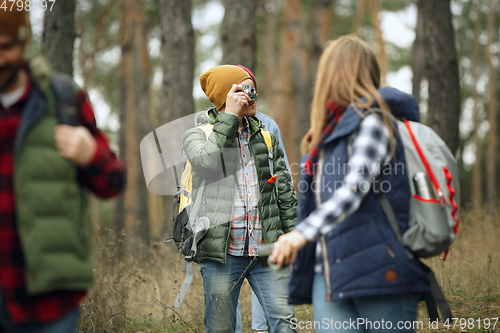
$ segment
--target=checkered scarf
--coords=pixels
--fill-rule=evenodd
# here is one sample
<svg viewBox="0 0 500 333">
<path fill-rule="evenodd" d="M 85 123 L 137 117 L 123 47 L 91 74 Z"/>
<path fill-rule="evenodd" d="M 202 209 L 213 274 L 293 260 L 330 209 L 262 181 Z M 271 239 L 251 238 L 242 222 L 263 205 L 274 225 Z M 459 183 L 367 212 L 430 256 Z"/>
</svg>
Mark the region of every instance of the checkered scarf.
<svg viewBox="0 0 500 333">
<path fill-rule="evenodd" d="M 330 136 L 334 131 L 339 121 L 345 110 L 345 107 L 344 109 L 332 100 L 327 103 L 327 108 L 328 112 L 325 116 L 325 124 L 322 132 L 320 141 L 310 150 L 309 155 L 307 159 L 304 164 L 304 169 L 306 173 L 312 176 L 316 173 L 315 166 L 318 160 L 318 156 L 319 152 L 323 146 L 324 140 Z M 311 134 L 308 139 L 310 141 L 313 139 Z"/>
</svg>

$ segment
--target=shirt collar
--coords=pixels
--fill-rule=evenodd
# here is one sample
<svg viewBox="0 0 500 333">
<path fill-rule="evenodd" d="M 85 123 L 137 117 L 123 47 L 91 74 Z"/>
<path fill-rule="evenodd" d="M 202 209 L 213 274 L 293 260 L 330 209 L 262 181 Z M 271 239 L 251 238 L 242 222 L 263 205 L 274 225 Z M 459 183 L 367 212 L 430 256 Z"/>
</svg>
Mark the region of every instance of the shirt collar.
<svg viewBox="0 0 500 333">
<path fill-rule="evenodd" d="M 243 117 L 242 120 L 242 126 L 243 124 L 241 131 L 244 132 L 251 133 L 250 131 L 249 122 L 247 118 L 248 117 Z"/>
</svg>

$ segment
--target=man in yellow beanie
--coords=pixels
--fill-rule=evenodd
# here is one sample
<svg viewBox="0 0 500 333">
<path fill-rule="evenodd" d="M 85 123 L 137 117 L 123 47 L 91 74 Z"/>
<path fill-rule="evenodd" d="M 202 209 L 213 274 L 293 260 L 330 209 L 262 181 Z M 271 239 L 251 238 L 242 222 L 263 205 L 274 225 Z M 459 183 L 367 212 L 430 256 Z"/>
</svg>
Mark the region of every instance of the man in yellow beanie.
<svg viewBox="0 0 500 333">
<path fill-rule="evenodd" d="M 192 166 L 193 198 L 201 197 L 201 204 L 195 213 L 199 217 L 207 217 L 211 224 L 206 234 L 197 244 L 197 256 L 200 262 L 203 279 L 205 306 L 205 327 L 207 332 L 234 332 L 236 328 L 236 309 L 241 286 L 244 278 L 248 280 L 259 301 L 263 305 L 269 332 L 292 332 L 294 311 L 292 306 L 288 305 L 288 283 L 290 272 L 288 268 L 273 270 L 258 260 L 259 249 L 262 245 L 274 243 L 279 235 L 290 232 L 295 225 L 297 202 L 282 150 L 275 135 L 265 130 L 256 115 L 256 102 L 244 90 L 243 85 L 255 86 L 249 74 L 242 68 L 230 65 L 214 67 L 200 76 L 201 87 L 214 106 L 201 113 L 197 120 L 197 124 L 213 124 L 213 130 L 205 132 L 200 126 L 189 130 L 184 134 L 183 147 Z"/>
<path fill-rule="evenodd" d="M 202 89 L 211 102 L 213 103 L 218 111 L 227 111 L 237 115 L 241 121 L 243 116 L 254 116 L 256 113 L 256 102 L 251 100 L 249 96 L 243 92 L 242 88 L 235 85 L 253 85 L 251 77 L 246 71 L 239 67 L 231 65 L 222 65 L 209 70 L 200 76 L 200 84 Z M 226 100 L 229 99 L 230 108 L 225 110 Z"/>
<path fill-rule="evenodd" d="M 114 197 L 124 189 L 125 166 L 110 149 L 105 135 L 97 129 L 93 111 L 85 92 L 77 87 L 71 78 L 52 71 L 44 59 L 40 57 L 27 61 L 22 56 L 30 37 L 30 27 L 27 11 L 18 11 L 15 6 L 12 11 L 0 9 L 0 332 L 13 333 L 58 333 L 77 332 L 80 304 L 93 281 L 90 231 L 86 221 L 87 211 L 86 206 L 88 189 L 100 197 Z"/>
</svg>

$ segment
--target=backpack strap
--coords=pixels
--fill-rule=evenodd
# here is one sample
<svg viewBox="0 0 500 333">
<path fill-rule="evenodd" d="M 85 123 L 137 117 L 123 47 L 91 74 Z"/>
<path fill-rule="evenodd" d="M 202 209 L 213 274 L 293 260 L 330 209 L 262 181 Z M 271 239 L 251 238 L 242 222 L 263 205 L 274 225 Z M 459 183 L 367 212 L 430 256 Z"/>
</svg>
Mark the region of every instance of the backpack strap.
<svg viewBox="0 0 500 333">
<path fill-rule="evenodd" d="M 194 198 L 189 216 L 188 227 L 190 227 L 193 232 L 193 241 L 191 250 L 188 256 L 185 256 L 185 260 L 183 270 L 186 274 L 182 283 L 179 291 L 174 301 L 174 308 L 180 308 L 191 283 L 193 276 L 193 260 L 197 253 L 197 244 L 206 233 L 210 226 L 210 222 L 206 217 L 204 218 L 197 219 L 199 209 L 201 205 L 202 197 L 206 183 L 206 179 L 203 179 L 197 193 L 196 198 Z M 212 133 L 214 125 L 210 123 L 208 123 L 197 127 L 203 130 L 207 138 Z M 192 171 L 190 163 L 189 166 L 189 175 L 186 173 L 187 167 L 182 176 L 182 184 L 186 183 L 187 177 L 192 176 Z M 191 193 L 187 199 L 188 203 L 191 202 Z M 192 191 L 192 182 L 190 182 L 191 187 L 187 191 Z M 187 193 L 181 193 L 185 195 Z"/>
<path fill-rule="evenodd" d="M 428 312 L 429 318 L 431 321 L 435 321 L 439 320 L 439 316 L 438 307 L 444 319 L 448 319 L 450 322 L 453 318 L 452 313 L 448 303 L 444 295 L 434 274 L 430 268 L 424 264 L 420 262 L 422 266 L 423 265 L 427 272 L 427 277 L 429 278 L 431 291 L 425 295 L 425 300 Z"/>
<path fill-rule="evenodd" d="M 80 125 L 78 114 L 79 109 L 76 98 L 75 87 L 72 77 L 66 74 L 58 72 L 53 72 L 52 75 L 50 85 L 54 98 L 56 115 L 60 124 L 75 126 L 75 127 Z M 83 199 L 81 202 L 81 208 L 85 210 L 88 198 L 84 195 L 85 191 L 80 185 L 79 188 L 80 194 Z"/>
<path fill-rule="evenodd" d="M 205 132 L 205 133 L 208 140 L 208 136 L 213 132 L 214 124 L 208 123 L 200 126 L 197 127 L 201 129 Z"/>
<path fill-rule="evenodd" d="M 277 175 L 274 174 L 274 156 L 272 146 L 272 140 L 271 135 L 269 131 L 261 128 L 261 132 L 263 136 L 268 152 L 268 161 L 270 172 L 271 178 L 267 181 L 270 183 L 274 182 L 275 184 L 276 190 L 278 190 L 278 179 Z"/>
<path fill-rule="evenodd" d="M 68 75 L 62 73 L 54 72 L 52 77 L 51 84 L 52 91 L 54 95 L 56 107 L 56 113 L 60 124 L 65 124 L 73 126 L 79 126 L 78 113 L 78 108 L 74 86 L 72 78 Z"/>
<path fill-rule="evenodd" d="M 203 179 L 195 199 L 190 213 L 188 225 L 192 226 L 193 234 L 193 242 L 190 253 L 189 255 L 185 257 L 185 261 L 183 271 L 185 270 L 186 274 L 179 291 L 174 301 L 174 308 L 180 308 L 180 307 L 190 285 L 193 277 L 193 259 L 197 253 L 197 244 L 200 239 L 205 235 L 208 230 L 210 226 L 210 221 L 206 218 L 200 219 L 200 228 L 198 228 L 198 225 L 194 226 L 198 213 L 201 203 L 202 194 L 203 194 L 206 182 L 206 179 Z"/>
<path fill-rule="evenodd" d="M 175 300 L 174 301 L 174 308 L 179 309 L 190 285 L 193 277 L 193 261 L 186 261 L 185 260 L 183 269 L 186 273 L 178 294 L 177 295 Z"/>
<path fill-rule="evenodd" d="M 271 151 L 272 147 L 272 139 L 269 131 L 264 129 L 261 129 L 261 132 L 264 138 L 266 146 L 267 146 L 268 151 Z"/>
<path fill-rule="evenodd" d="M 175 194 L 178 198 L 179 203 L 178 212 L 180 213 L 186 206 L 192 202 L 192 198 L 191 194 L 192 190 L 192 168 L 191 164 L 189 160 L 187 160 L 184 165 L 184 169 L 181 175 L 180 187 L 178 192 Z M 202 129 L 205 134 L 207 139 L 210 134 L 212 133 L 214 125 L 209 123 L 202 125 L 198 126 L 198 128 Z M 186 158 L 184 151 L 182 155 Z"/>
</svg>

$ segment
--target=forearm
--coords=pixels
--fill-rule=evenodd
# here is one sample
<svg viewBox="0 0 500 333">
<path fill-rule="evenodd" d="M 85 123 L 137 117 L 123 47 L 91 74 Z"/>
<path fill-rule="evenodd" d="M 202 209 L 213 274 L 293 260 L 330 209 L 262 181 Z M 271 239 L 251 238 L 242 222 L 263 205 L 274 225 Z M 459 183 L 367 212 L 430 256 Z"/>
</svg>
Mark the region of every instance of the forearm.
<svg viewBox="0 0 500 333">
<path fill-rule="evenodd" d="M 365 184 L 373 184 L 373 181 L 378 177 L 380 170 L 380 163 L 389 160 L 391 156 L 388 147 L 388 133 L 383 122 L 376 115 L 370 115 L 362 123 L 353 145 L 353 153 L 347 162 L 351 167 L 349 173 L 344 177 L 341 188 L 337 189 L 332 197 L 321 205 L 296 227 L 309 241 L 314 241 L 321 235 L 329 233 L 338 226 L 341 222 L 358 209 L 363 199 L 370 191 L 372 187 L 362 186 Z"/>
<path fill-rule="evenodd" d="M 79 121 L 81 125 L 87 128 L 96 144 L 95 151 L 89 163 L 84 166 L 79 168 L 79 182 L 96 195 L 103 198 L 111 198 L 121 193 L 124 189 L 126 181 L 126 169 L 124 164 L 110 149 L 107 138 L 97 127 L 93 110 L 91 104 L 82 89 L 77 94 L 77 100 L 79 107 Z"/>
</svg>

